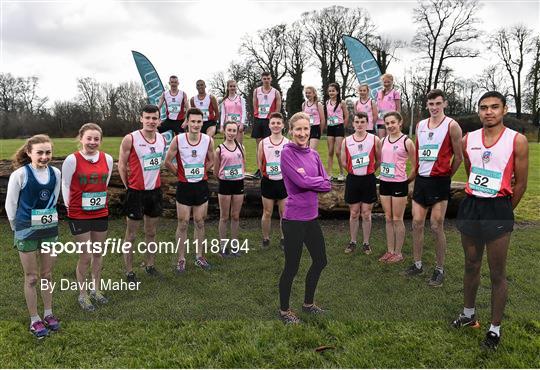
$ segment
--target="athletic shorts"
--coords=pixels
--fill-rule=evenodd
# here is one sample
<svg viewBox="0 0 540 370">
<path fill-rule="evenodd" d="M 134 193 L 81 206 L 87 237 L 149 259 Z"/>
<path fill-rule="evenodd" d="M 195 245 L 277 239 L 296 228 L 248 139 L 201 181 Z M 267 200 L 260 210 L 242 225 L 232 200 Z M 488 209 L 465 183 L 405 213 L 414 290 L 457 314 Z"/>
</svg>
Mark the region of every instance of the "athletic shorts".
<svg viewBox="0 0 540 370">
<path fill-rule="evenodd" d="M 244 194 L 244 180 L 225 180 L 219 179 L 219 183 L 218 194 L 225 195 L 239 195 Z"/>
<path fill-rule="evenodd" d="M 14 239 L 14 247 L 20 252 L 33 252 L 37 250 L 42 248 L 43 243 L 52 243 L 58 241 L 58 236 L 51 236 L 53 237 L 48 237 L 36 239 L 28 239 L 22 240 Z"/>
<path fill-rule="evenodd" d="M 104 232 L 108 230 L 108 216 L 98 218 L 90 219 L 76 219 L 68 218 L 68 224 L 72 235 L 79 235 L 84 233 L 93 231 L 94 232 Z"/>
<path fill-rule="evenodd" d="M 254 123 L 252 129 L 251 137 L 254 138 L 265 138 L 271 136 L 271 131 L 269 127 L 269 119 L 254 118 Z"/>
<path fill-rule="evenodd" d="M 460 232 L 468 236 L 477 238 L 485 242 L 493 240 L 508 232 L 512 232 L 514 224 L 514 217 L 512 205 L 510 197 L 482 198 L 471 196 L 467 196 L 460 204 L 457 215 L 456 225 Z"/>
<path fill-rule="evenodd" d="M 169 130 L 171 130 L 177 135 L 184 132 L 184 129 L 181 127 L 184 121 L 182 120 L 173 120 L 166 118 L 161 124 L 158 128 L 159 133 L 163 133 Z"/>
<path fill-rule="evenodd" d="M 405 197 L 408 196 L 408 185 L 407 181 L 399 182 L 391 182 L 380 180 L 379 183 L 379 192 L 381 196 Z"/>
<path fill-rule="evenodd" d="M 360 203 L 358 202 L 369 204 L 375 203 L 377 201 L 376 182 L 376 178 L 374 174 L 360 176 L 352 174 L 348 174 L 346 178 L 345 189 L 345 199 L 346 203 L 351 204 Z"/>
<path fill-rule="evenodd" d="M 202 180 L 196 183 L 182 182 L 177 182 L 176 201 L 181 204 L 188 206 L 198 206 L 202 205 L 208 201 L 209 197 L 209 191 L 208 184 L 206 180 Z"/>
<path fill-rule="evenodd" d="M 450 197 L 451 176 L 437 177 L 429 177 L 417 176 L 415 179 L 413 194 L 413 200 L 423 206 L 428 207 L 433 205 L 441 201 L 448 200 Z"/>
<path fill-rule="evenodd" d="M 285 186 L 283 180 L 272 180 L 266 177 L 262 177 L 261 182 L 261 193 L 262 197 L 273 200 L 281 200 L 287 198 L 287 194 Z"/>
<path fill-rule="evenodd" d="M 344 125 L 343 124 L 339 124 L 335 126 L 327 126 L 327 136 L 330 137 L 344 137 L 345 135 Z"/>
<path fill-rule="evenodd" d="M 163 199 L 162 190 L 158 188 L 151 190 L 137 190 L 128 188 L 124 205 L 124 213 L 129 219 L 136 220 L 142 220 L 144 215 L 151 217 L 158 217 L 162 215 L 163 208 L 162 203 Z"/>
<path fill-rule="evenodd" d="M 203 125 L 201 129 L 201 132 L 206 134 L 208 129 L 208 128 L 212 127 L 216 127 L 217 129 L 217 121 L 213 120 L 208 120 L 210 121 L 205 121 L 204 120 Z"/>
<path fill-rule="evenodd" d="M 321 135 L 321 132 L 320 125 L 312 125 L 310 131 L 310 138 L 313 139 L 320 139 Z"/>
</svg>

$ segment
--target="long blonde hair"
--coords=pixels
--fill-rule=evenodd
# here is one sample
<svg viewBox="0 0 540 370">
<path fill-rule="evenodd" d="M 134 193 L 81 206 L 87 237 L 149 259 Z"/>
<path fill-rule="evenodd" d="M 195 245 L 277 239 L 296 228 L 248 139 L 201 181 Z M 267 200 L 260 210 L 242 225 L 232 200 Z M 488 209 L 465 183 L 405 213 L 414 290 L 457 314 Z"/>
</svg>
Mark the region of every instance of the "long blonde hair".
<svg viewBox="0 0 540 370">
<path fill-rule="evenodd" d="M 312 86 L 307 86 L 306 85 L 305 90 L 311 90 L 314 96 L 314 99 L 315 103 L 318 103 L 319 101 L 318 95 L 316 89 Z"/>
<path fill-rule="evenodd" d="M 31 159 L 27 153 L 31 152 L 33 145 L 38 144 L 47 143 L 51 143 L 51 148 L 53 144 L 49 136 L 44 134 L 39 134 L 31 137 L 27 139 L 25 143 L 18 149 L 12 157 L 12 163 L 14 168 L 16 169 L 25 165 L 31 163 Z"/>
</svg>

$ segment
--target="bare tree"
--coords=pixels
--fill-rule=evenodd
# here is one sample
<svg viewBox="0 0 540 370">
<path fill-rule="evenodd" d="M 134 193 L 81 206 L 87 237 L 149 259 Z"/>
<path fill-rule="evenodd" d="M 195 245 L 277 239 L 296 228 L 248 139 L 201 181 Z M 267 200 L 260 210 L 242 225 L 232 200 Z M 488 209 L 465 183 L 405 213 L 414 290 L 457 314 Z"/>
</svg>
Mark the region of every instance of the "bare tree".
<svg viewBox="0 0 540 370">
<path fill-rule="evenodd" d="M 527 105 L 532 114 L 533 118 L 533 124 L 539 126 L 540 124 L 540 66 L 540 36 L 535 36 L 533 44 L 533 62 L 530 70 L 527 76 L 528 82 L 529 80 Z M 540 136 L 540 130 L 539 133 Z"/>
<path fill-rule="evenodd" d="M 82 78 L 77 78 L 77 87 L 79 91 L 79 100 L 82 105 L 87 111 L 89 115 L 89 119 L 92 121 L 95 121 L 99 119 L 98 110 L 100 100 L 102 100 L 101 96 L 101 90 L 100 85 L 94 78 L 88 77 Z"/>
<path fill-rule="evenodd" d="M 291 85 L 287 91 L 286 108 L 287 113 L 291 115 L 302 110 L 303 99 L 303 89 L 302 78 L 308 59 L 308 55 L 305 49 L 305 36 L 302 31 L 301 23 L 297 21 L 288 29 L 285 35 L 285 68 L 292 80 Z"/>
<path fill-rule="evenodd" d="M 210 92 L 214 95 L 218 97 L 226 97 L 227 91 L 227 80 L 224 73 L 221 70 L 220 72 L 214 73 L 210 79 L 209 82 Z"/>
<path fill-rule="evenodd" d="M 496 50 L 496 53 L 504 65 L 510 79 L 513 93 L 511 95 L 514 101 L 516 109 L 516 118 L 520 119 L 522 111 L 522 75 L 524 64 L 524 59 L 526 54 L 531 51 L 530 43 L 531 39 L 532 31 L 523 24 L 517 24 L 508 29 L 504 28 L 499 29 L 493 36 L 491 44 Z"/>
<path fill-rule="evenodd" d="M 48 100 L 47 96 L 44 98 L 39 97 L 37 91 L 38 83 L 38 79 L 35 75 L 24 79 L 22 81 L 21 101 L 23 105 L 25 111 L 31 114 L 38 114 L 44 112 L 44 106 Z"/>
<path fill-rule="evenodd" d="M 498 64 L 494 64 L 485 68 L 482 72 L 477 78 L 478 82 L 478 88 L 482 90 L 489 91 L 498 91 L 505 96 L 509 96 L 509 90 L 504 78 L 503 72 Z"/>
<path fill-rule="evenodd" d="M 15 112 L 21 104 L 21 98 L 23 93 L 24 87 L 23 79 L 19 77 L 15 77 L 9 73 L 5 74 L 0 72 L 0 108 L 5 112 Z"/>
<path fill-rule="evenodd" d="M 385 74 L 389 66 L 392 61 L 397 59 L 396 54 L 397 49 L 404 47 L 406 44 L 404 41 L 391 39 L 389 36 L 379 35 L 373 37 L 369 42 L 369 47 L 375 51 L 375 56 L 382 73 Z"/>
<path fill-rule="evenodd" d="M 470 58 L 477 57 L 479 52 L 466 46 L 470 42 L 478 38 L 480 34 L 476 28 L 476 24 L 480 21 L 474 17 L 480 6 L 478 0 L 431 0 L 419 2 L 418 7 L 414 9 L 413 20 L 418 26 L 412 45 L 428 62 L 427 72 L 428 76 L 425 88 L 425 93 L 438 86 L 443 69 L 447 60 L 453 58 Z"/>
</svg>

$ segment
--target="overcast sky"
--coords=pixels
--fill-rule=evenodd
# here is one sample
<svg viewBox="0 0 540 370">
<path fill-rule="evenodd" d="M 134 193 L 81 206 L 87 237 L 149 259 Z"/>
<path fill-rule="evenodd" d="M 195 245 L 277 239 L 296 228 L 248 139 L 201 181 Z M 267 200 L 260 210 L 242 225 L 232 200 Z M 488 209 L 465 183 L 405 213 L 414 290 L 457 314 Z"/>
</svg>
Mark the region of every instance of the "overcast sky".
<svg viewBox="0 0 540 370">
<path fill-rule="evenodd" d="M 416 28 L 412 21 L 412 11 L 417 1 L 343 1 L 339 2 L 321 1 L 317 2 L 283 1 L 193 1 L 189 2 L 171 1 L 0 1 L 1 27 L 0 71 L 23 77 L 34 75 L 40 78 L 40 96 L 48 96 L 51 101 L 72 99 L 77 95 L 76 78 L 90 76 L 102 82 L 140 81 L 131 53 L 133 49 L 145 54 L 155 66 L 164 84 L 171 73 L 180 76 L 180 87 L 191 96 L 195 93 L 195 81 L 200 78 L 208 80 L 215 72 L 226 70 L 231 60 L 239 60 L 238 51 L 242 36 L 279 23 L 291 23 L 301 17 L 301 13 L 337 4 L 349 7 L 362 7 L 367 9 L 377 27 L 378 33 L 409 42 L 412 38 Z M 478 28 L 488 33 L 502 26 L 508 26 L 520 21 L 540 32 L 540 9 L 538 1 L 484 1 L 478 16 L 482 21 Z M 462 77 L 470 77 L 480 72 L 486 65 L 495 61 L 494 56 L 486 53 L 481 58 L 453 61 L 450 65 Z M 415 63 L 409 50 L 401 50 L 398 55 L 403 62 L 391 64 L 390 71 L 398 76 Z M 321 85 L 316 69 L 312 68 L 304 77 L 304 84 Z"/>
</svg>

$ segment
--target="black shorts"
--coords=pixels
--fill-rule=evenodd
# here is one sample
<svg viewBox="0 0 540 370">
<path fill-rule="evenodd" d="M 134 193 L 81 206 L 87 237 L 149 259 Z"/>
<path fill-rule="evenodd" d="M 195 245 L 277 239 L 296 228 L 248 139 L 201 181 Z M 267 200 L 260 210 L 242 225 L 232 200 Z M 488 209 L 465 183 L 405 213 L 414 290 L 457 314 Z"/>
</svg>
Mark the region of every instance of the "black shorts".
<svg viewBox="0 0 540 370">
<path fill-rule="evenodd" d="M 471 237 L 474 237 L 485 242 L 495 239 L 508 232 L 512 232 L 514 224 L 514 214 L 510 197 L 482 198 L 471 196 L 467 196 L 460 204 L 457 215 L 456 225 L 461 233 Z"/>
<path fill-rule="evenodd" d="M 79 235 L 84 233 L 93 231 L 96 232 L 104 232 L 108 230 L 108 216 L 98 218 L 90 219 L 76 219 L 68 218 L 68 224 L 72 235 Z"/>
<path fill-rule="evenodd" d="M 321 132 L 320 125 L 312 125 L 310 131 L 310 139 L 320 139 L 321 135 Z"/>
<path fill-rule="evenodd" d="M 207 180 L 203 180 L 195 183 L 183 182 L 177 182 L 176 201 L 181 204 L 188 206 L 199 206 L 207 202 L 209 198 L 209 192 Z"/>
<path fill-rule="evenodd" d="M 262 177 L 261 182 L 261 193 L 262 197 L 269 199 L 276 200 L 281 200 L 287 198 L 287 194 L 285 186 L 283 180 L 272 180 L 266 177 Z"/>
<path fill-rule="evenodd" d="M 399 182 L 391 182 L 380 180 L 379 183 L 379 192 L 381 196 L 405 197 L 408 196 L 408 185 L 407 181 Z"/>
<path fill-rule="evenodd" d="M 339 124 L 335 126 L 327 126 L 327 136 L 332 137 L 344 137 L 345 135 L 344 125 L 343 124 Z"/>
<path fill-rule="evenodd" d="M 142 220 L 144 215 L 151 217 L 158 217 L 162 215 L 163 208 L 162 203 L 163 199 L 162 190 L 159 188 L 151 190 L 137 190 L 128 188 L 124 205 L 124 213 L 129 219 L 136 220 Z"/>
<path fill-rule="evenodd" d="M 254 138 L 265 138 L 271 136 L 271 131 L 269 127 L 269 119 L 254 118 L 254 123 L 252 129 L 251 137 Z"/>
<path fill-rule="evenodd" d="M 176 135 L 177 135 L 184 132 L 184 129 L 181 127 L 184 121 L 182 120 L 173 120 L 166 118 L 161 124 L 158 128 L 159 133 L 163 133 L 169 130 L 173 131 Z"/>
<path fill-rule="evenodd" d="M 376 182 L 376 178 L 374 174 L 360 176 L 352 174 L 348 174 L 346 178 L 345 189 L 345 199 L 346 203 L 351 204 L 360 203 L 358 202 L 369 204 L 375 203 L 377 201 Z"/>
<path fill-rule="evenodd" d="M 413 194 L 413 200 L 424 207 L 428 207 L 445 200 L 449 200 L 450 194 L 451 176 L 437 177 L 429 177 L 417 176 L 415 179 Z"/>
<path fill-rule="evenodd" d="M 239 195 L 244 194 L 244 180 L 225 180 L 219 179 L 219 183 L 218 194 L 225 195 Z"/>
<path fill-rule="evenodd" d="M 205 134 L 207 133 L 208 128 L 213 127 L 217 127 L 217 121 L 213 120 L 208 120 L 210 121 L 205 121 L 204 120 L 203 125 L 201 129 L 201 132 Z"/>
</svg>

